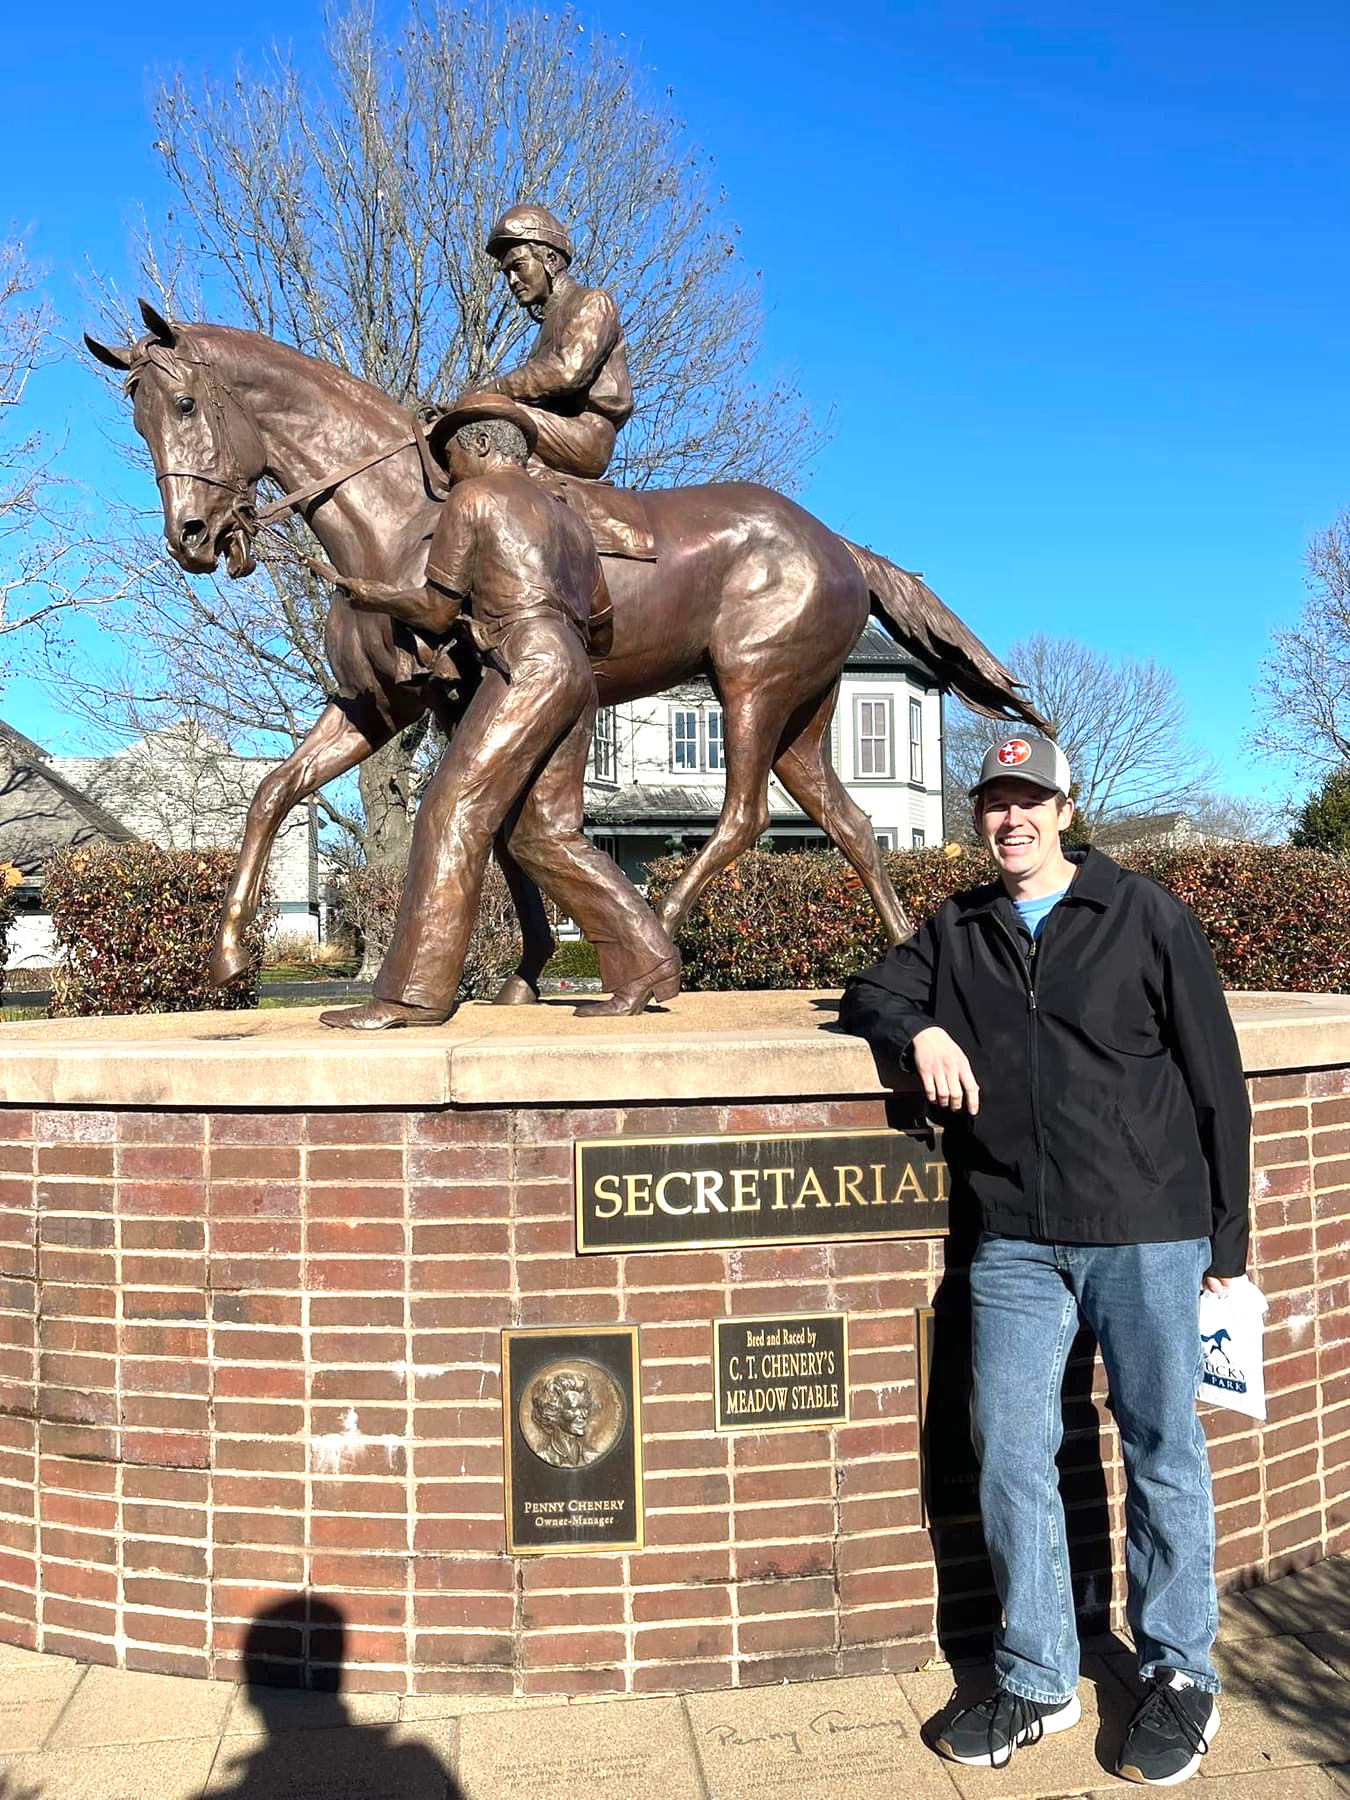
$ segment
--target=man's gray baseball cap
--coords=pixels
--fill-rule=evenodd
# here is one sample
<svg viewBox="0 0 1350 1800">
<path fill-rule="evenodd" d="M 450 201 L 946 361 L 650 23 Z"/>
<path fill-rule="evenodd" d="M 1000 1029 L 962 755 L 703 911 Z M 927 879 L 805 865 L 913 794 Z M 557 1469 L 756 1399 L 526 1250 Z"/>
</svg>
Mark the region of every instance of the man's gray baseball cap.
<svg viewBox="0 0 1350 1800">
<path fill-rule="evenodd" d="M 1011 778 L 1023 781 L 1048 791 L 1068 796 L 1071 778 L 1068 761 L 1060 747 L 1050 739 L 1033 736 L 1014 736 L 992 746 L 984 756 L 978 781 L 969 791 L 971 798 L 975 798 L 983 787 L 994 780 Z"/>
</svg>

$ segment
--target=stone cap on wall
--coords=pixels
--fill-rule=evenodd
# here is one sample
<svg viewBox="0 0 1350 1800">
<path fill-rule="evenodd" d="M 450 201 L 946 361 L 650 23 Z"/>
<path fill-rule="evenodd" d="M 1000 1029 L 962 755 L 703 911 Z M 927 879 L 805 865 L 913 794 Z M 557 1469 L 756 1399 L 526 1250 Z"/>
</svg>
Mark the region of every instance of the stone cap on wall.
<svg viewBox="0 0 1350 1800">
<path fill-rule="evenodd" d="M 444 1027 L 365 1035 L 332 1032 L 308 1008 L 23 1022 L 0 1026 L 0 1104 L 112 1107 L 295 1108 L 469 1105 L 582 1105 L 669 1100 L 852 1096 L 885 1092 L 897 1082 L 896 1070 L 881 1068 L 863 1042 L 837 1031 L 835 993 L 684 993 L 666 1007 L 630 1020 L 577 1020 L 566 997 L 526 1009 L 468 1004 Z M 1247 1073 L 1350 1065 L 1350 996 L 1269 993 L 1229 995 Z"/>
</svg>

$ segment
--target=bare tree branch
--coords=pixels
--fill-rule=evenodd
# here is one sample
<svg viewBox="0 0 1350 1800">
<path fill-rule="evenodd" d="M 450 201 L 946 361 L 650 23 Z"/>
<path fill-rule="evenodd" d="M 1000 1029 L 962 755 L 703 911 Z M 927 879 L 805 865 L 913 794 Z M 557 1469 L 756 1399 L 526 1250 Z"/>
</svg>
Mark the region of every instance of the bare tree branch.
<svg viewBox="0 0 1350 1800">
<path fill-rule="evenodd" d="M 21 638 L 46 635 L 64 612 L 108 603 L 126 593 L 130 579 L 126 571 L 111 573 L 102 561 L 93 535 L 82 518 L 78 492 L 55 472 L 52 451 L 38 433 L 25 431 L 22 421 L 31 376 L 53 353 L 53 322 L 50 308 L 37 292 L 38 275 L 19 236 L 0 241 L 0 639 L 6 651 Z M 6 672 L 8 656 L 0 664 L 0 681 Z"/>
<path fill-rule="evenodd" d="M 1055 736 L 1070 762 L 1079 817 L 1088 831 L 1129 817 L 1190 808 L 1212 793 L 1216 779 L 1215 763 L 1188 741 L 1184 705 L 1173 673 L 1156 662 L 1115 659 L 1074 640 L 1037 635 L 1010 646 L 1005 660 L 1025 686 L 1032 704 L 1055 725 Z M 955 836 L 966 830 L 970 807 L 966 791 L 976 779 L 985 750 L 1008 734 L 1008 729 L 950 702 L 946 713 L 947 832 Z"/>
<path fill-rule="evenodd" d="M 637 411 L 621 435 L 611 477 L 630 486 L 747 478 L 790 487 L 820 442 L 789 378 L 751 379 L 763 315 L 758 276 L 747 269 L 711 167 L 666 99 L 655 101 L 621 44 L 585 30 L 576 12 L 536 13 L 412 0 L 399 25 L 386 33 L 366 3 L 334 16 L 317 72 L 281 52 L 225 81 L 177 76 L 153 100 L 156 149 L 178 199 L 169 217 L 142 230 L 141 274 L 177 317 L 217 316 L 290 341 L 411 405 L 447 399 L 519 359 L 532 330 L 483 249 L 491 224 L 518 197 L 546 202 L 573 228 L 580 279 L 609 287 L 623 311 Z M 250 582 L 187 581 L 167 563 L 145 577 L 131 609 L 140 670 L 121 693 L 171 708 L 177 694 L 227 742 L 297 739 L 331 683 L 322 642 L 326 597 L 299 568 L 273 556 Z M 405 850 L 420 771 L 432 745 L 423 726 L 389 747 L 360 770 L 361 805 L 339 808 L 340 821 L 371 857 Z M 117 695 L 106 690 L 96 700 L 106 715 Z M 114 316 L 121 298 L 104 291 Z"/>
<path fill-rule="evenodd" d="M 1305 555 L 1307 596 L 1296 626 L 1272 632 L 1273 647 L 1264 664 L 1256 696 L 1266 716 L 1254 739 L 1258 747 L 1276 755 L 1297 755 L 1327 769 L 1350 762 L 1350 508 L 1341 511 L 1328 529 L 1314 536 Z"/>
</svg>

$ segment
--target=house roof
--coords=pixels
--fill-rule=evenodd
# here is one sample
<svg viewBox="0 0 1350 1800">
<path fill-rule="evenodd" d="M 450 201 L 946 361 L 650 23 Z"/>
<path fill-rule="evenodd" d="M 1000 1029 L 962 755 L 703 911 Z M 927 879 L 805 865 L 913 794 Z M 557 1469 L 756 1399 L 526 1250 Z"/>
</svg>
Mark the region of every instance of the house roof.
<svg viewBox="0 0 1350 1800">
<path fill-rule="evenodd" d="M 137 835 L 55 769 L 48 754 L 22 734 L 0 721 L 0 861 L 12 863 L 32 881 L 56 852 L 91 841 L 130 842 Z"/>
<path fill-rule="evenodd" d="M 925 685 L 937 686 L 937 674 L 916 652 L 901 645 L 877 620 L 869 618 L 845 663 L 845 669 L 907 668 L 914 672 Z"/>
<path fill-rule="evenodd" d="M 1099 846 L 1123 846 L 1198 835 L 1189 815 L 1183 809 L 1168 812 L 1132 815 L 1095 828 L 1092 834 L 1092 842 Z"/>
<path fill-rule="evenodd" d="M 724 795 L 720 788 L 678 784 L 628 783 L 613 791 L 587 787 L 586 817 L 594 825 L 644 824 L 703 825 L 711 827 L 723 809 Z M 810 825 L 806 815 L 770 787 L 769 808 L 771 821 Z"/>
</svg>

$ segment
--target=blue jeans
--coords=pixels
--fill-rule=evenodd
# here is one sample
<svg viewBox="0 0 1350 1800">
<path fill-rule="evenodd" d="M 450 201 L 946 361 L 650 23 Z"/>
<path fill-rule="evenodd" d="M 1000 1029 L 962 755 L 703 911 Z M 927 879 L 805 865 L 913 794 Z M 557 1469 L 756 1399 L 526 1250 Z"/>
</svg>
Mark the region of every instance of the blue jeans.
<svg viewBox="0 0 1350 1800">
<path fill-rule="evenodd" d="M 1065 1526 L 1055 1461 L 1062 1435 L 1061 1390 L 1068 1354 L 1081 1318 L 1096 1335 L 1105 1367 L 1126 1470 L 1127 1614 L 1145 1682 L 1158 1669 L 1178 1669 L 1208 1693 L 1220 1691 L 1210 1653 L 1219 1620 L 1214 1574 L 1214 1518 L 1206 1444 L 1195 1405 L 1201 1366 L 1197 1301 L 1211 1252 L 1208 1239 L 1112 1246 L 1046 1244 L 987 1234 L 981 1236 L 971 1267 L 973 1350 L 972 1432 L 980 1463 L 980 1501 L 984 1531 L 1005 1620 L 996 1637 L 996 1678 L 1008 1691 L 1048 1705 L 1065 1701 L 1077 1686 L 1079 1659 Z"/>
</svg>

